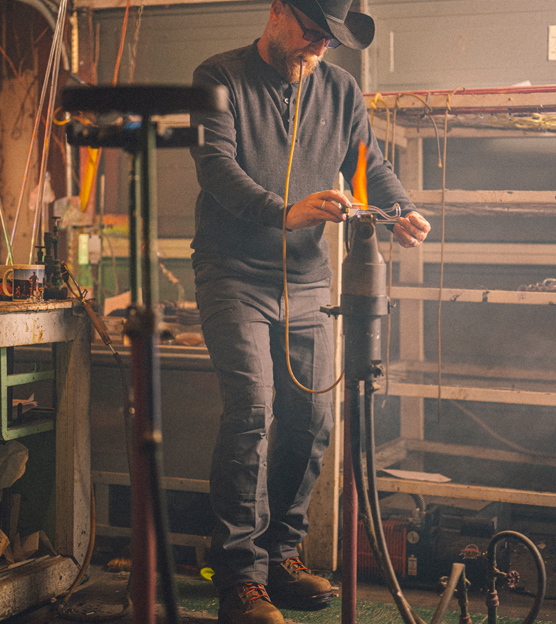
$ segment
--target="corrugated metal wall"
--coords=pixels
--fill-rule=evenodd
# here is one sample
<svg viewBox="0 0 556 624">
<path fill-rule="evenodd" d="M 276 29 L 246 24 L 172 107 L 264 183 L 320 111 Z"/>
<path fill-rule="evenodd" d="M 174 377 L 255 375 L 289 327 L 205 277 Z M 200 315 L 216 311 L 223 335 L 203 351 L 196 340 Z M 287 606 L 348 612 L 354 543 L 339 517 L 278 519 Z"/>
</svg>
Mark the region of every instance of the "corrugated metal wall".
<svg viewBox="0 0 556 624">
<path fill-rule="evenodd" d="M 164 6 L 147 8 L 141 11 L 136 7 L 131 9 L 119 75 L 119 82 L 190 84 L 195 67 L 211 55 L 250 44 L 263 33 L 269 14 L 269 3 L 227 3 Z M 159 235 L 163 238 L 191 237 L 194 229 L 193 211 L 198 188 L 192 159 L 187 149 L 169 149 L 158 151 Z M 98 31 L 99 50 L 98 71 L 98 83 L 111 83 L 121 36 L 124 10 L 104 10 L 95 12 L 91 22 L 82 19 L 81 29 L 83 38 L 91 38 L 89 33 Z M 358 79 L 360 72 L 360 54 L 354 51 L 340 48 L 327 54 L 330 60 L 344 67 Z M 114 202 L 106 208 L 110 212 L 126 213 L 126 186 L 123 191 L 112 195 Z"/>
<path fill-rule="evenodd" d="M 533 84 L 552 84 L 556 82 L 556 61 L 548 61 L 548 25 L 556 23 L 556 4 L 551 0 L 439 0 L 433 1 L 411 0 L 390 0 L 386 2 L 371 2 L 370 11 L 377 21 L 377 36 L 374 45 L 377 60 L 376 77 L 376 89 L 386 91 L 443 88 L 507 86 L 529 80 Z"/>
</svg>

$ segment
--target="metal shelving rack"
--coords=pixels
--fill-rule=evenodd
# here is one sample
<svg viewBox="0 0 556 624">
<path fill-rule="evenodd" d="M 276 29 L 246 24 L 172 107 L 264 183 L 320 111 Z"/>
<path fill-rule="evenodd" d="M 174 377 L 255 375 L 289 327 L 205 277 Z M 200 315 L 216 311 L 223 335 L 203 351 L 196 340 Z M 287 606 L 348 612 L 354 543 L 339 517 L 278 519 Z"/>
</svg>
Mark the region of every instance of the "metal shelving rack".
<svg viewBox="0 0 556 624">
<path fill-rule="evenodd" d="M 365 96 L 377 137 L 395 145 L 401 179 L 412 200 L 425 215 L 441 215 L 443 195 L 445 219 L 472 210 L 476 213 L 514 213 L 523 209 L 542 215 L 556 215 L 556 191 L 423 190 L 423 139 L 439 137 L 442 143 L 446 114 L 448 138 L 514 138 L 541 137 L 556 142 L 556 86 L 541 87 L 372 94 Z M 400 397 L 400 437 L 378 448 L 378 464 L 385 468 L 399 462 L 407 469 L 421 470 L 423 454 L 433 453 L 479 460 L 492 460 L 555 467 L 556 458 L 510 450 L 499 450 L 426 440 L 424 421 L 424 400 L 439 397 L 439 383 L 433 377 L 439 363 L 425 360 L 424 301 L 432 301 L 492 304 L 538 306 L 556 305 L 556 292 L 549 292 L 443 288 L 425 287 L 423 282 L 424 264 L 441 262 L 452 263 L 495 265 L 552 265 L 556 257 L 556 244 L 449 242 L 426 242 L 417 249 L 407 251 L 394 245 L 392 261 L 399 263 L 399 282 L 391 287 L 391 299 L 399 301 L 399 331 L 400 359 L 390 365 L 388 394 Z M 556 407 L 556 370 L 531 371 L 454 364 L 442 367 L 441 398 L 462 401 Z M 380 490 L 556 507 L 556 493 L 452 483 L 440 483 L 379 477 Z M 385 258 L 389 252 L 384 245 Z"/>
</svg>

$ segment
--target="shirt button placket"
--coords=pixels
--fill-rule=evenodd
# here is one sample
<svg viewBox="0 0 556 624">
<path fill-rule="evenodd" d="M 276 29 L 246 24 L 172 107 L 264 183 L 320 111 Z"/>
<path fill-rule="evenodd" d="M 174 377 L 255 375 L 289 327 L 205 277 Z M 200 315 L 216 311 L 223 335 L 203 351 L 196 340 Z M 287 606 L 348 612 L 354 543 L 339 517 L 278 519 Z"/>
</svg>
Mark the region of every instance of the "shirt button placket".
<svg viewBox="0 0 556 624">
<path fill-rule="evenodd" d="M 290 144 L 293 137 L 294 124 L 295 118 L 295 98 L 288 98 L 289 107 L 288 112 L 289 127 L 288 132 L 288 141 Z"/>
</svg>

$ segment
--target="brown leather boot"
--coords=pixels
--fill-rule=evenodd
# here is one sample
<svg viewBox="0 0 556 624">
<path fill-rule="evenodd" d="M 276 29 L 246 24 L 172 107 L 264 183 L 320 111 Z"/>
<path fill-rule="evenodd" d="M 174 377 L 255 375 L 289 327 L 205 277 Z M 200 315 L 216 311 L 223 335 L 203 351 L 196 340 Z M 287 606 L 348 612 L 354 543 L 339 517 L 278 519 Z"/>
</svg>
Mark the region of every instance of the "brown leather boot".
<svg viewBox="0 0 556 624">
<path fill-rule="evenodd" d="M 218 624 L 284 624 L 284 619 L 281 613 L 272 603 L 263 585 L 249 582 L 234 587 L 222 592 L 220 598 L 220 605 L 218 613 Z"/>
<path fill-rule="evenodd" d="M 334 598 L 332 588 L 328 580 L 313 574 L 306 568 L 298 557 L 291 557 L 278 564 L 270 564 L 269 569 L 269 575 L 267 589 L 272 599 L 289 606 L 302 609 L 313 609 L 323 607 Z"/>
</svg>

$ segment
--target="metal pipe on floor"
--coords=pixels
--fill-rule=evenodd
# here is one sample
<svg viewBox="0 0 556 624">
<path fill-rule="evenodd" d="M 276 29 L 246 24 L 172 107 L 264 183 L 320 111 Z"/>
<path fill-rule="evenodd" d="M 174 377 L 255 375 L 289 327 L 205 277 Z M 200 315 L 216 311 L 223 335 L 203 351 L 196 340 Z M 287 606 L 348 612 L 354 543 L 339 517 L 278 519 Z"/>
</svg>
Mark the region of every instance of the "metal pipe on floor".
<svg viewBox="0 0 556 624">
<path fill-rule="evenodd" d="M 342 624 L 350 624 L 356 621 L 357 573 L 357 536 L 358 514 L 358 500 L 353 471 L 350 426 L 350 416 L 353 401 L 358 405 L 359 399 L 359 385 L 357 381 L 346 380 L 344 392 L 344 450 L 343 473 L 342 510 Z"/>
</svg>

